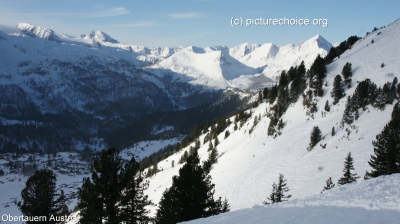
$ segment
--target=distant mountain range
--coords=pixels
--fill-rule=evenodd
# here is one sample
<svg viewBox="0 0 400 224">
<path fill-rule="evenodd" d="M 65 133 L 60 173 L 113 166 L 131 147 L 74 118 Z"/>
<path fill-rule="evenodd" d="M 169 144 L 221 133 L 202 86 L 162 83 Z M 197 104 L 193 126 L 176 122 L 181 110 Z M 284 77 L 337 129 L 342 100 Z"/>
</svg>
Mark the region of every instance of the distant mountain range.
<svg viewBox="0 0 400 224">
<path fill-rule="evenodd" d="M 140 46 L 123 44 L 101 31 L 92 31 L 88 34 L 75 37 L 58 33 L 51 29 L 20 22 L 16 27 L 0 26 L 0 98 L 0 119 L 5 130 L 0 141 L 0 148 L 30 148 L 41 149 L 54 147 L 60 143 L 43 143 L 51 141 L 41 136 L 33 137 L 40 127 L 47 130 L 54 128 L 51 139 L 70 138 L 70 143 L 63 142 L 64 147 L 101 146 L 107 136 L 131 123 L 136 119 L 156 112 L 184 110 L 218 101 L 226 88 L 256 91 L 272 84 L 281 71 L 300 64 L 303 60 L 308 67 L 318 54 L 325 56 L 332 45 L 322 37 L 318 35 L 305 42 L 279 47 L 272 44 L 245 44 L 230 48 L 221 46 L 204 48 L 196 47 L 169 47 L 149 48 Z M 18 132 L 26 137 L 22 143 L 14 137 Z M 25 128 L 21 131 L 18 125 L 29 125 L 32 130 Z M 176 126 L 170 124 L 153 124 L 160 126 Z M 233 107 L 237 109 L 240 105 Z"/>
</svg>

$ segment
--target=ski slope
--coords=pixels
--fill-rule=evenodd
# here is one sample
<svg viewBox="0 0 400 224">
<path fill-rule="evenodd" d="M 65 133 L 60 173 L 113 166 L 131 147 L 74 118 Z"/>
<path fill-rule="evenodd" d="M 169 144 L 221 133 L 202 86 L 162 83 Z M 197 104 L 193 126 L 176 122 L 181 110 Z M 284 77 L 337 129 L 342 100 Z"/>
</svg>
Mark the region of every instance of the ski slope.
<svg viewBox="0 0 400 224">
<path fill-rule="evenodd" d="M 227 129 L 232 134 L 224 140 L 224 131 L 219 136 L 219 144 L 217 148 L 219 155 L 218 162 L 211 171 L 212 180 L 215 185 L 215 196 L 228 199 L 232 211 L 251 208 L 260 205 L 266 200 L 272 189 L 272 183 L 277 181 L 280 173 L 284 174 L 292 196 L 291 200 L 299 200 L 320 193 L 327 179 L 331 176 L 334 183 L 343 175 L 342 171 L 346 155 L 351 152 L 354 159 L 355 173 L 362 177 L 357 181 L 363 184 L 362 176 L 370 169 L 368 162 L 373 151 L 372 142 L 390 119 L 393 105 L 386 105 L 385 111 L 377 110 L 369 105 L 365 111 L 359 110 L 360 117 L 350 126 L 340 127 L 347 97 L 342 98 L 338 104 L 332 105 L 332 99 L 330 94 L 334 77 L 340 73 L 346 61 L 352 63 L 353 75 L 352 87 L 346 90 L 346 96 L 353 94 L 358 82 L 369 78 L 379 86 L 392 81 L 394 77 L 400 78 L 400 21 L 396 21 L 392 24 L 372 33 L 355 43 L 353 47 L 342 55 L 327 67 L 327 78 L 323 96 L 317 98 L 318 111 L 314 115 L 314 119 L 306 115 L 306 110 L 302 105 L 302 98 L 296 103 L 291 105 L 282 118 L 285 126 L 280 136 L 273 138 L 267 135 L 269 120 L 265 115 L 270 105 L 264 102 L 256 108 L 251 109 L 252 117 L 238 130 L 234 131 L 232 123 Z M 150 179 L 150 185 L 147 192 L 153 202 L 158 203 L 164 190 L 172 184 L 172 176 L 177 174 L 181 165 L 170 166 L 172 161 L 176 163 L 187 148 L 157 164 L 161 171 Z M 323 133 L 323 140 L 311 151 L 306 151 L 310 141 L 311 129 L 317 125 Z M 198 152 L 202 160 L 206 160 L 208 156 L 208 142 L 203 144 L 205 134 L 199 137 L 202 145 Z M 260 115 L 261 119 L 250 135 L 248 131 L 252 128 L 254 117 Z M 328 99 L 331 105 L 330 112 L 324 112 L 324 105 Z M 331 136 L 331 128 L 335 126 L 336 134 Z M 398 198 L 398 193 L 394 192 L 392 196 Z M 325 149 L 319 145 L 327 144 Z M 370 44 L 373 38 L 375 43 Z M 153 214 L 156 208 L 152 208 Z M 381 67 L 382 62 L 385 66 Z"/>
<path fill-rule="evenodd" d="M 345 185 L 331 189 L 320 194 L 300 199 L 293 200 L 276 204 L 257 206 L 247 209 L 238 210 L 233 212 L 224 213 L 216 216 L 184 222 L 190 224 L 232 224 L 265 223 L 284 224 L 288 223 L 305 224 L 337 223 L 350 224 L 378 223 L 393 224 L 398 223 L 400 219 L 400 190 L 398 187 L 400 183 L 400 174 L 394 174 L 390 176 L 382 176 L 377 178 Z"/>
</svg>

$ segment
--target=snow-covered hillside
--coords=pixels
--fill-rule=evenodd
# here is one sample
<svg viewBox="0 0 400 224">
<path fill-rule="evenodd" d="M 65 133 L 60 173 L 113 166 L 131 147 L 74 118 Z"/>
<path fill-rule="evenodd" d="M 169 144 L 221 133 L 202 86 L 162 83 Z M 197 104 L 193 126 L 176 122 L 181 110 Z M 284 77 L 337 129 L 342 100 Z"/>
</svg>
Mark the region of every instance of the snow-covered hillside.
<svg viewBox="0 0 400 224">
<path fill-rule="evenodd" d="M 306 41 L 298 44 L 290 44 L 282 47 L 278 47 L 272 43 L 262 44 L 243 44 L 232 48 L 220 47 L 222 46 L 202 48 L 193 46 L 185 48 L 166 59 L 152 65 L 152 71 L 159 75 L 174 74 L 177 79 L 182 79 L 182 76 L 194 84 L 209 86 L 215 88 L 224 88 L 228 87 L 243 88 L 248 88 L 252 87 L 256 84 L 269 83 L 280 75 L 281 71 L 293 66 L 298 66 L 304 60 L 305 66 L 309 68 L 317 55 L 325 56 L 329 51 L 332 45 L 320 35 L 318 35 Z"/>
<path fill-rule="evenodd" d="M 265 223 L 284 224 L 290 223 L 303 224 L 338 223 L 348 224 L 379 223 L 392 224 L 399 223 L 400 217 L 400 190 L 398 186 L 400 185 L 400 174 L 394 174 L 390 176 L 383 176 L 365 181 L 350 184 L 338 187 L 314 196 L 266 206 L 255 206 L 251 208 L 222 214 L 207 218 L 186 222 L 192 224 L 224 224 L 222 223 L 231 224 Z"/>
<path fill-rule="evenodd" d="M 400 21 L 395 21 L 393 24 L 373 32 L 355 43 L 353 47 L 327 66 L 327 76 L 324 81 L 323 96 L 316 98 L 318 110 L 312 117 L 306 115 L 306 110 L 302 104 L 302 99 L 291 105 L 282 118 L 284 125 L 281 135 L 275 138 L 267 135 L 267 130 L 270 120 L 266 115 L 266 111 L 272 106 L 267 103 L 262 103 L 256 108 L 250 110 L 252 115 L 242 127 L 235 131 L 233 122 L 234 118 L 230 118 L 232 123 L 227 129 L 231 134 L 224 140 L 224 130 L 219 136 L 219 143 L 217 147 L 219 157 L 211 172 L 216 191 L 216 197 L 228 198 L 232 211 L 248 208 L 262 204 L 270 194 L 273 182 L 277 182 L 280 172 L 284 175 L 293 196 L 291 200 L 299 199 L 320 193 L 329 177 L 335 182 L 343 175 L 342 169 L 346 155 L 351 152 L 354 159 L 355 172 L 362 178 L 366 171 L 372 170 L 367 164 L 373 151 L 372 142 L 390 119 L 393 105 L 386 105 L 386 109 L 382 111 L 369 106 L 364 110 L 359 110 L 359 118 L 351 125 L 340 126 L 346 102 L 346 97 L 342 98 L 337 105 L 332 105 L 331 91 L 334 77 L 341 72 L 346 62 L 350 62 L 353 67 L 352 87 L 346 89 L 346 96 L 351 96 L 359 82 L 368 78 L 379 86 L 392 81 L 394 77 L 400 78 Z M 176 164 L 188 147 L 158 164 L 161 171 L 150 179 L 150 186 L 147 192 L 155 204 L 159 201 L 164 190 L 172 184 L 172 175 L 177 175 L 179 168 L 183 165 L 170 166 L 173 160 Z M 324 139 L 311 151 L 307 150 L 310 140 L 311 131 L 315 125 L 321 129 Z M 208 158 L 208 142 L 204 143 L 205 133 L 199 137 L 201 146 L 198 152 L 203 161 Z M 325 112 L 324 106 L 327 99 L 330 103 L 330 112 Z M 254 121 L 256 116 L 261 118 L 254 127 Z M 253 50 L 257 46 L 248 46 L 247 51 Z M 336 131 L 335 135 L 331 135 L 332 126 Z M 319 42 L 321 37 L 317 36 L 314 41 Z M 357 181 L 363 182 L 361 178 Z"/>
</svg>

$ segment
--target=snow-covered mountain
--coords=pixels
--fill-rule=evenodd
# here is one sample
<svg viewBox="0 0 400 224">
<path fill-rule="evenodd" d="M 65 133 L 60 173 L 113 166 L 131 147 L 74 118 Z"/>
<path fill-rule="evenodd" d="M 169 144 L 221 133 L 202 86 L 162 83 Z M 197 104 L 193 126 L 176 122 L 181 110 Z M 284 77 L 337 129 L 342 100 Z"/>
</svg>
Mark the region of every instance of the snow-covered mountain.
<svg viewBox="0 0 400 224">
<path fill-rule="evenodd" d="M 232 211 L 251 208 L 262 204 L 270 194 L 273 182 L 277 182 L 280 173 L 285 176 L 293 200 L 301 204 L 302 199 L 320 193 L 329 177 L 335 182 L 343 175 L 344 159 L 350 151 L 354 159 L 355 173 L 362 177 L 366 171 L 372 170 L 368 163 L 373 152 L 372 142 L 390 119 L 394 104 L 387 104 L 385 110 L 380 110 L 369 105 L 364 110 L 358 109 L 359 118 L 350 125 L 341 125 L 347 97 L 353 94 L 359 82 L 369 79 L 380 87 L 388 82 L 392 82 L 395 77 L 400 78 L 400 58 L 398 53 L 400 49 L 400 20 L 373 32 L 358 41 L 348 50 L 327 66 L 327 75 L 324 80 L 323 93 L 322 97 L 316 97 L 316 104 L 317 110 L 311 117 L 303 105 L 302 96 L 296 103 L 292 103 L 282 117 L 284 127 L 280 135 L 274 137 L 267 134 L 270 121 L 266 113 L 273 106 L 265 101 L 255 108 L 250 109 L 246 112 L 252 115 L 236 131 L 234 125 L 235 116 L 230 118 L 231 124 L 218 135 L 219 143 L 216 147 L 219 155 L 217 164 L 214 164 L 211 174 L 217 197 L 227 198 L 231 206 Z M 171 167 L 171 161 L 177 163 L 185 152 L 196 144 L 193 143 L 158 164 L 160 171 L 150 179 L 150 186 L 147 192 L 154 203 L 158 203 L 164 190 L 172 184 L 172 176 L 177 175 L 182 164 Z M 347 62 L 351 63 L 353 73 L 351 86 L 345 88 L 345 96 L 334 106 L 331 95 L 334 77 L 341 73 L 342 69 Z M 201 145 L 198 151 L 202 160 L 208 159 L 209 151 L 209 130 L 205 133 L 201 134 L 199 138 Z M 323 140 L 312 150 L 308 152 L 311 131 L 317 125 L 322 132 Z M 251 52 L 256 52 L 256 48 L 262 46 L 244 45 L 232 55 L 243 58 Z M 248 212 L 244 210 L 231 214 L 233 218 L 237 214 L 254 215 L 263 213 L 264 209 L 255 209 Z M 387 192 L 383 189 L 393 203 L 400 200 L 398 192 Z M 313 40 L 303 43 L 304 47 L 313 43 L 325 44 L 320 36 L 316 36 Z M 226 216 L 222 215 L 205 221 L 208 223 L 218 222 Z M 341 202 L 338 198 L 337 203 L 345 207 L 352 207 L 352 203 L 345 201 Z M 395 206 L 391 208 L 397 212 L 393 217 L 399 217 L 400 208 Z M 324 109 L 324 105 L 328 101 L 330 108 L 329 112 Z M 367 200 L 373 200 L 366 195 L 359 195 Z M 365 206 L 375 206 L 373 201 L 369 205 L 366 201 Z M 368 186 L 360 177 L 359 182 Z M 226 130 L 230 133 L 227 138 L 225 134 Z M 251 223 L 251 218 L 243 218 Z M 332 128 L 336 130 L 332 136 Z"/>
<path fill-rule="evenodd" d="M 51 29 L 20 22 L 16 27 L 0 26 L 0 98 L 0 119 L 8 130 L 6 135 L 0 134 L 5 141 L 0 141 L 0 148 L 10 144 L 20 148 L 36 148 L 40 149 L 51 148 L 46 135 L 34 136 L 39 126 L 52 135 L 51 139 L 57 139 L 55 147 L 65 146 L 72 147 L 87 145 L 101 147 L 97 144 L 139 117 L 155 112 L 184 110 L 216 101 L 227 88 L 255 89 L 255 91 L 272 83 L 270 77 L 262 72 L 271 65 L 274 69 L 274 77 L 282 70 L 299 64 L 303 59 L 310 60 L 318 54 L 326 54 L 330 43 L 320 44 L 322 37 L 315 38 L 298 45 L 292 45 L 277 49 L 275 53 L 263 52 L 264 48 L 254 47 L 243 53 L 228 48 L 219 46 L 206 48 L 190 47 L 169 47 L 149 48 L 141 46 L 123 44 L 101 31 L 94 31 L 77 37 L 61 34 Z M 22 143 L 14 137 L 22 125 L 28 123 L 31 128 L 20 130 L 27 139 Z M 264 61 L 263 56 L 272 54 L 261 67 L 254 63 L 247 63 L 251 54 L 253 59 L 259 57 L 259 61 Z M 291 60 L 278 64 L 274 59 L 278 60 L 291 54 Z M 68 133 L 71 142 L 59 142 Z M 55 126 L 59 127 L 49 132 Z"/>
<path fill-rule="evenodd" d="M 219 156 L 211 171 L 212 181 L 215 185 L 215 196 L 229 199 L 232 212 L 208 219 L 193 221 L 197 223 L 216 223 L 233 220 L 238 223 L 261 222 L 271 217 L 271 222 L 290 222 L 297 217 L 304 218 L 303 223 L 309 223 L 307 213 L 316 212 L 315 222 L 320 223 L 335 214 L 345 214 L 353 222 L 364 216 L 372 217 L 369 221 L 382 220 L 392 223 L 398 221 L 400 196 L 397 188 L 399 180 L 398 174 L 367 180 L 358 179 L 356 183 L 338 187 L 320 194 L 329 176 L 335 183 L 343 174 L 342 170 L 346 155 L 351 152 L 354 159 L 355 173 L 362 177 L 366 171 L 371 170 L 368 162 L 373 151 L 372 142 L 390 119 L 394 104 L 387 104 L 384 111 L 370 105 L 358 110 L 358 118 L 350 125 L 341 125 L 347 97 L 343 97 L 337 104 L 333 105 L 330 93 L 333 87 L 333 79 L 348 61 L 353 67 L 352 85 L 345 88 L 345 96 L 352 96 L 359 82 L 368 78 L 379 86 L 400 77 L 400 38 L 400 21 L 396 21 L 390 25 L 373 32 L 358 41 L 349 49 L 327 66 L 327 75 L 324 80 L 323 95 L 315 98 L 317 111 L 311 115 L 303 105 L 302 98 L 291 104 L 282 117 L 283 127 L 279 136 L 267 136 L 270 119 L 266 114 L 273 106 L 265 101 L 244 112 L 250 116 L 235 126 L 235 117 L 229 117 L 230 123 L 218 136 L 219 143 L 216 147 Z M 148 89 L 170 96 L 180 95 L 170 101 L 178 105 L 179 97 L 188 96 L 192 92 L 205 92 L 232 86 L 246 88 L 253 87 L 252 79 L 270 80 L 282 70 L 297 65 L 303 60 L 309 66 L 321 48 L 331 46 L 320 35 L 300 44 L 278 47 L 271 44 L 257 45 L 244 44 L 231 49 L 224 47 L 199 48 L 195 47 L 183 48 L 177 51 L 159 49 L 158 54 L 166 57 L 151 62 L 139 59 L 151 51 L 139 47 L 134 51 L 124 50 L 121 43 L 103 42 L 111 38 L 95 38 L 95 35 L 76 38 L 55 34 L 61 39 L 61 43 L 34 37 L 16 31 L 0 33 L 0 47 L 7 50 L 0 52 L 0 64 L 5 67 L 0 77 L 3 88 L 2 92 L 3 111 L 12 111 L 12 105 L 21 102 L 18 106 L 32 109 L 32 103 L 42 102 L 42 106 L 51 112 L 52 106 L 46 107 L 44 96 L 50 95 L 54 101 L 57 92 L 64 96 L 75 84 L 96 96 L 102 93 L 94 87 L 106 88 L 105 99 L 94 98 L 91 102 L 113 102 L 121 93 L 128 94 L 131 88 L 146 87 L 134 91 L 142 92 Z M 149 188 L 146 192 L 154 203 L 158 203 L 165 189 L 171 185 L 173 177 L 184 164 L 177 164 L 184 153 L 196 144 L 193 143 L 157 164 L 159 171 L 149 179 Z M 262 205 L 271 192 L 273 182 L 277 182 L 280 173 L 285 176 L 292 197 L 288 202 L 266 207 Z M 200 147 L 198 151 L 202 161 L 208 159 L 210 129 L 199 136 Z M 309 152 L 310 134 L 314 126 L 321 128 L 323 140 Z M 2 125 L 15 124 L 29 126 L 29 120 L 21 123 L 18 119 L 2 118 Z M 84 111 L 95 112 L 77 97 L 72 101 Z M 121 155 L 128 157 L 148 143 L 136 145 Z M 53 66 L 44 60 L 50 56 L 66 60 Z M 94 80 L 85 74 L 95 75 L 105 65 L 109 66 L 110 75 L 101 72 Z M 9 181 L 4 177 L 4 181 L 18 189 L 22 189 L 23 182 Z M 120 77 L 126 85 L 114 86 L 112 80 Z M 144 93 L 141 97 L 151 106 L 155 101 Z M 155 127 L 152 132 L 172 128 L 168 126 Z M 16 211 L 15 205 L 5 207 L 6 211 Z M 327 112 L 323 107 L 328 100 L 331 109 Z M 116 116 L 115 122 L 124 122 L 123 117 Z M 34 88 L 32 83 L 42 83 L 41 88 Z M 110 112 L 106 112 L 99 117 L 104 120 Z M 59 176 L 61 184 L 69 179 Z M 87 130 L 95 132 L 94 124 Z M 8 161 L 1 159 L 0 164 L 4 165 Z M 307 49 L 303 56 L 300 49 Z M 30 100 L 32 96 L 37 97 L 35 101 Z M 336 130 L 332 136 L 332 126 Z M 332 220 L 339 221 L 336 215 Z M 253 59 L 257 56 L 265 59 Z M 264 60 L 271 60 L 265 65 Z M 152 214 L 157 207 L 152 207 Z M 327 52 L 321 50 L 322 55 Z M 184 88 L 177 88 L 185 84 Z"/>
</svg>

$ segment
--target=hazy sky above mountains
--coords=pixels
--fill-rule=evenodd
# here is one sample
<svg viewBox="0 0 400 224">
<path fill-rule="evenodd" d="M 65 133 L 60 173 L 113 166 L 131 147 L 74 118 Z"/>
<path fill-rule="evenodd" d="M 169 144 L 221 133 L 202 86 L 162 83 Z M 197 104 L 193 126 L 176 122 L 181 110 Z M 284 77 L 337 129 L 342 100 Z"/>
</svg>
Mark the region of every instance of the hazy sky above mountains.
<svg viewBox="0 0 400 224">
<path fill-rule="evenodd" d="M 259 0 L 252 1 L 234 0 L 157 0 L 137 1 L 111 0 L 107 1 L 97 0 L 0 0 L 0 24 L 14 26 L 20 22 L 24 22 L 53 29 L 56 33 L 63 33 L 74 36 L 88 33 L 92 30 L 100 30 L 105 32 L 115 39 L 126 44 L 142 45 L 151 47 L 162 46 L 188 46 L 193 45 L 203 47 L 207 46 L 224 45 L 231 47 L 244 43 L 273 43 L 280 46 L 307 40 L 319 33 L 332 43 L 343 41 L 352 35 L 363 36 L 374 28 L 387 25 L 400 17 L 398 11 L 400 4 L 399 0 L 377 1 L 351 1 L 347 0 L 329 1 L 330 4 L 322 3 L 327 1 L 311 1 L 307 0 L 299 1 Z M 260 21 L 272 23 L 274 18 L 279 25 L 259 25 Z M 304 25 L 307 18 L 311 25 Z M 289 26 L 287 23 L 297 23 Z"/>
</svg>

